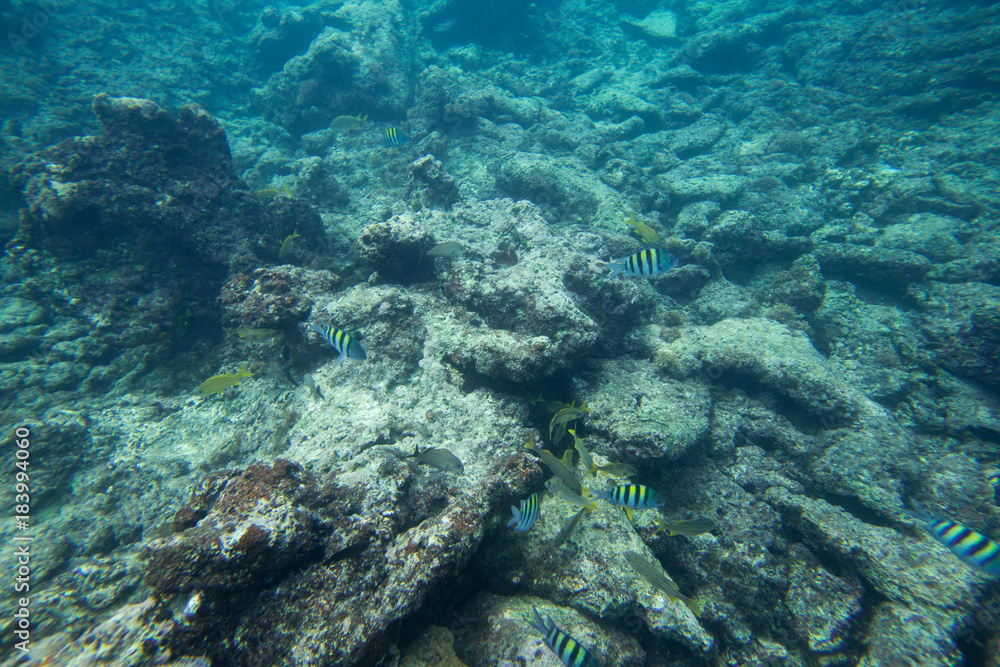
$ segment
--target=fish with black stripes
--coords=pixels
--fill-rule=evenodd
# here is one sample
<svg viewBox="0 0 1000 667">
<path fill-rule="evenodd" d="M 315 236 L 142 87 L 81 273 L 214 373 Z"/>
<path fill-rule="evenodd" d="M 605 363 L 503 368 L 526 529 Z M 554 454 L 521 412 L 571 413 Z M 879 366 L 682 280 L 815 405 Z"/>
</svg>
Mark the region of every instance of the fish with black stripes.
<svg viewBox="0 0 1000 667">
<path fill-rule="evenodd" d="M 321 335 L 327 342 L 331 344 L 338 353 L 337 363 L 342 362 L 346 358 L 356 360 L 363 360 L 367 358 L 367 354 L 358 341 L 361 339 L 355 335 L 353 336 L 338 328 L 330 324 L 325 328 L 314 322 L 310 322 L 308 327 Z"/>
<path fill-rule="evenodd" d="M 665 503 L 664 498 L 655 490 L 641 484 L 625 484 L 602 490 L 590 491 L 596 499 L 606 500 L 611 503 L 623 507 L 630 521 L 632 520 L 632 510 L 642 510 L 662 507 Z"/>
<path fill-rule="evenodd" d="M 396 128 L 390 127 L 383 132 L 383 142 L 385 146 L 390 147 L 400 146 L 407 143 L 408 139 L 407 135 Z"/>
<path fill-rule="evenodd" d="M 910 499 L 914 510 L 906 512 L 923 523 L 923 528 L 935 539 L 947 548 L 961 560 L 978 571 L 992 577 L 1000 577 L 1000 545 L 979 532 L 962 524 L 946 519 L 939 519 L 926 510 L 916 499 Z"/>
<path fill-rule="evenodd" d="M 512 505 L 511 509 L 513 517 L 507 525 L 508 528 L 514 528 L 520 532 L 526 532 L 532 528 L 538 518 L 540 509 L 540 504 L 537 494 L 533 493 L 526 499 L 521 501 L 520 508 Z"/>
<path fill-rule="evenodd" d="M 540 616 L 537 610 L 533 605 L 534 619 L 529 624 L 544 635 L 546 644 L 559 658 L 566 667 L 600 667 L 599 664 L 579 642 L 558 628 L 549 618 Z"/>
<path fill-rule="evenodd" d="M 671 254 L 658 248 L 648 248 L 629 256 L 613 260 L 606 265 L 613 269 L 610 278 L 614 278 L 620 274 L 631 276 L 640 276 L 655 277 L 673 269 L 679 262 L 678 258 Z"/>
</svg>

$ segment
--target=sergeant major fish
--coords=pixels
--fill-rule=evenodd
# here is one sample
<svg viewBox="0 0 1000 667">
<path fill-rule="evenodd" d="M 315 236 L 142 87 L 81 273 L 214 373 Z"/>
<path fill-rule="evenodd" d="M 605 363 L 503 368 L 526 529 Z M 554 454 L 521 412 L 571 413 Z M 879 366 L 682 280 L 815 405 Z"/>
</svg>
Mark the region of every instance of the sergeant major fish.
<svg viewBox="0 0 1000 667">
<path fill-rule="evenodd" d="M 330 324 L 325 328 L 311 321 L 308 326 L 313 330 L 320 334 L 327 342 L 331 344 L 338 353 L 337 363 L 342 362 L 346 358 L 358 360 L 363 360 L 367 358 L 367 354 L 358 341 L 357 337 L 353 337 L 345 332 Z"/>
<path fill-rule="evenodd" d="M 529 624 L 544 635 L 546 644 L 559 658 L 568 667 L 599 667 L 598 663 L 581 644 L 558 628 L 550 619 L 541 617 L 536 608 L 532 607 L 534 618 Z"/>
<path fill-rule="evenodd" d="M 595 498 L 606 500 L 614 504 L 624 507 L 628 517 L 632 521 L 632 509 L 638 509 L 642 510 L 662 507 L 665 502 L 664 498 L 656 491 L 644 485 L 633 484 L 615 486 L 605 490 L 592 491 Z"/>
<path fill-rule="evenodd" d="M 922 522 L 925 530 L 940 543 L 946 547 L 962 561 L 982 573 L 992 577 L 1000 576 L 1000 545 L 979 532 L 954 521 L 934 517 L 916 499 L 910 499 L 914 510 L 908 513 Z"/>
<path fill-rule="evenodd" d="M 383 142 L 385 146 L 392 147 L 405 144 L 409 139 L 406 134 L 393 127 L 388 127 L 383 134 Z"/>
<path fill-rule="evenodd" d="M 678 258 L 671 254 L 658 248 L 649 248 L 629 256 L 613 260 L 607 265 L 613 269 L 610 278 L 614 278 L 620 274 L 631 276 L 644 276 L 655 277 L 672 269 L 679 263 Z"/>
<path fill-rule="evenodd" d="M 508 528 L 514 528 L 521 532 L 525 532 L 531 529 L 538 517 L 540 509 L 539 500 L 537 494 L 533 493 L 526 499 L 521 501 L 520 508 L 515 506 L 511 506 L 513 517 L 507 525 Z"/>
</svg>

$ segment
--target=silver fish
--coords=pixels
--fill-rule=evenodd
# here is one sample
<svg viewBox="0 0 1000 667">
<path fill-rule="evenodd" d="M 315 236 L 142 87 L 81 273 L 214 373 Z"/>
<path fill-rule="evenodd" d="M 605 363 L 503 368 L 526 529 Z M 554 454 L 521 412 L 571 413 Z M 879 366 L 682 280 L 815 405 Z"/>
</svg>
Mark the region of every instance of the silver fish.
<svg viewBox="0 0 1000 667">
<path fill-rule="evenodd" d="M 319 400 L 326 400 L 315 380 L 311 374 L 308 373 L 303 376 L 303 383 L 309 388 L 311 396 Z"/>
<path fill-rule="evenodd" d="M 662 566 L 658 567 L 636 552 L 629 551 L 624 554 L 635 572 L 649 584 L 665 593 L 668 597 L 679 600 L 686 604 L 695 616 L 699 616 L 701 612 L 701 604 L 696 600 L 687 597 L 682 594 L 676 584 L 668 579 L 663 571 Z"/>
<path fill-rule="evenodd" d="M 460 459 L 447 449 L 441 448 L 433 448 L 420 451 L 419 446 L 415 446 L 415 453 L 407 458 L 415 458 L 420 463 L 455 474 L 464 475 L 464 467 Z"/>
<path fill-rule="evenodd" d="M 557 548 L 566 542 L 573 533 L 578 525 L 586 509 L 587 508 L 581 508 L 572 518 L 565 523 L 553 541 L 553 547 Z"/>
<path fill-rule="evenodd" d="M 452 258 L 464 253 L 464 248 L 460 243 L 453 241 L 447 241 L 434 245 L 431 249 L 427 251 L 426 256 L 434 258 Z"/>
<path fill-rule="evenodd" d="M 553 473 L 567 488 L 575 494 L 581 496 L 583 495 L 583 488 L 581 483 L 563 462 L 555 457 L 551 452 L 546 449 L 538 449 L 538 454 Z"/>
</svg>

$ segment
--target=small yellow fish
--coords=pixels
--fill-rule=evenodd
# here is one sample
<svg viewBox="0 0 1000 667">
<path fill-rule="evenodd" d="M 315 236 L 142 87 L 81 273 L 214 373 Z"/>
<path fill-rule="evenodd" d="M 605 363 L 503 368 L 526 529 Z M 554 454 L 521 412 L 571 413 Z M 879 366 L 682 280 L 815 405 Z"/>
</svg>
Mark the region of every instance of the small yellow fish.
<svg viewBox="0 0 1000 667">
<path fill-rule="evenodd" d="M 591 411 L 587 406 L 585 401 L 581 406 L 577 407 L 572 404 L 568 407 L 562 409 L 557 412 L 550 423 L 550 439 L 552 438 L 553 432 L 556 426 L 560 425 L 564 425 L 582 418 Z M 554 440 L 553 445 L 559 441 Z"/>
<path fill-rule="evenodd" d="M 589 474 L 589 471 L 595 467 L 592 459 L 582 440 L 577 435 L 575 429 L 568 429 L 568 433 L 572 435 L 574 439 L 576 449 L 580 456 L 580 459 L 585 471 L 584 475 Z"/>
<path fill-rule="evenodd" d="M 293 241 L 297 238 L 302 237 L 297 233 L 297 229 L 284 240 L 280 248 L 279 253 L 279 258 L 283 258 L 285 256 L 290 252 Z"/>
<path fill-rule="evenodd" d="M 253 377 L 251 373 L 245 367 L 236 373 L 226 373 L 213 376 L 206 380 L 197 388 L 196 392 L 202 395 L 208 395 L 220 393 L 231 387 L 239 385 L 243 379 Z"/>
<path fill-rule="evenodd" d="M 344 132 L 363 129 L 367 124 L 367 114 L 363 116 L 359 115 L 355 116 L 342 115 L 334 118 L 329 128 L 338 132 Z"/>
<path fill-rule="evenodd" d="M 660 234 L 650 226 L 636 219 L 634 215 L 630 214 L 629 220 L 625 222 L 632 230 L 644 243 L 651 245 L 659 245 L 663 240 Z"/>
<path fill-rule="evenodd" d="M 284 186 L 282 189 L 272 188 L 266 188 L 259 190 L 255 193 L 260 200 L 267 201 L 273 199 L 279 195 L 293 196 L 293 192 L 288 186 Z"/>
<path fill-rule="evenodd" d="M 251 342 L 259 342 L 272 339 L 283 339 L 284 334 L 280 330 L 261 328 L 252 328 L 245 325 L 242 325 L 237 328 L 223 328 L 227 338 L 232 336 L 236 336 L 241 339 Z"/>
</svg>

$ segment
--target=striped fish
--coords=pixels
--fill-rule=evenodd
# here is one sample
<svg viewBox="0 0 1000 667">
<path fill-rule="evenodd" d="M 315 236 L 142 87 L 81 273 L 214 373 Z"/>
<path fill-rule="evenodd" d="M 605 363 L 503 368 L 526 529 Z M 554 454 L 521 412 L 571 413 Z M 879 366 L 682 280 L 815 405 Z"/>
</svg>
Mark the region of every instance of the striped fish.
<svg viewBox="0 0 1000 667">
<path fill-rule="evenodd" d="M 636 552 L 629 551 L 624 554 L 628 560 L 633 570 L 647 583 L 663 592 L 669 597 L 680 601 L 687 605 L 695 616 L 701 616 L 701 603 L 694 599 L 684 596 L 674 582 L 667 578 L 661 566 L 656 565 Z"/>
<path fill-rule="evenodd" d="M 568 540 L 575 530 L 581 519 L 586 508 L 581 508 L 573 517 L 564 524 L 559 532 L 555 537 L 553 541 L 553 547 L 558 548 Z"/>
<path fill-rule="evenodd" d="M 1000 491 L 1000 470 L 994 470 L 988 474 L 987 479 L 988 483 L 997 491 Z"/>
<path fill-rule="evenodd" d="M 354 337 L 330 324 L 325 328 L 313 322 L 309 322 L 309 327 L 321 335 L 326 341 L 330 343 L 339 354 L 337 361 L 338 364 L 345 358 L 360 360 L 366 359 L 367 355 L 365 351 L 359 343 L 357 337 Z"/>
<path fill-rule="evenodd" d="M 964 562 L 982 573 L 992 577 L 1000 576 L 1000 545 L 977 531 L 951 520 L 934 518 L 916 499 L 910 499 L 914 510 L 910 514 L 924 523 L 924 528 L 937 540 Z"/>
<path fill-rule="evenodd" d="M 665 501 L 657 491 L 643 485 L 633 484 L 627 484 L 614 487 L 601 491 L 591 491 L 592 495 L 598 499 L 603 499 L 623 507 L 630 521 L 633 519 L 633 509 L 645 509 L 658 508 L 664 505 Z"/>
<path fill-rule="evenodd" d="M 654 277 L 673 269 L 680 260 L 671 254 L 658 248 L 649 248 L 629 256 L 614 260 L 607 265 L 613 269 L 610 278 L 614 278 L 620 274 L 631 276 L 645 276 Z"/>
<path fill-rule="evenodd" d="M 393 127 L 388 127 L 383 134 L 383 142 L 385 146 L 390 147 L 398 146 L 407 143 L 408 138 L 404 133 Z"/>
<path fill-rule="evenodd" d="M 541 617 L 535 607 L 533 607 L 534 620 L 528 622 L 532 627 L 545 635 L 545 642 L 549 647 L 567 667 L 600 667 L 598 663 L 581 644 L 558 628 L 550 619 Z"/>
<path fill-rule="evenodd" d="M 715 526 L 715 522 L 710 519 L 704 518 L 699 518 L 687 520 L 682 520 L 671 523 L 666 522 L 661 516 L 656 519 L 658 526 L 653 533 L 654 538 L 660 532 L 666 530 L 670 536 L 681 535 L 690 537 L 699 535 L 713 530 Z"/>
<path fill-rule="evenodd" d="M 544 462 L 558 479 L 571 491 L 577 495 L 583 495 L 584 491 L 581 483 L 567 466 L 546 449 L 539 449 L 537 452 Z"/>
<path fill-rule="evenodd" d="M 540 505 L 537 494 L 533 493 L 526 500 L 522 500 L 520 504 L 520 509 L 514 506 L 511 506 L 513 517 L 507 525 L 508 528 L 514 528 L 521 532 L 526 532 L 534 525 L 539 515 Z"/>
</svg>

